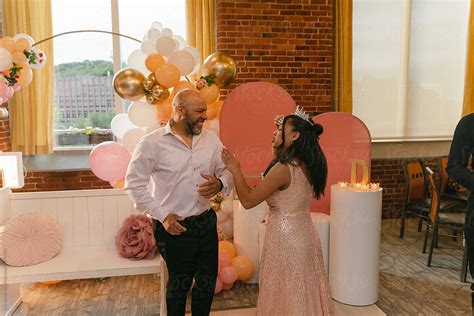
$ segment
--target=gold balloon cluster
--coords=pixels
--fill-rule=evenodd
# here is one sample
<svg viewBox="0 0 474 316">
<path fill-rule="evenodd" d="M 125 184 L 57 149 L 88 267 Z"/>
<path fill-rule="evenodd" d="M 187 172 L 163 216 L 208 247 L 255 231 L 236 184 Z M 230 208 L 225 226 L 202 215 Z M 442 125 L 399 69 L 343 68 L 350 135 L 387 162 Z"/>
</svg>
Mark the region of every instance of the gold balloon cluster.
<svg viewBox="0 0 474 316">
<path fill-rule="evenodd" d="M 151 72 L 146 78 L 140 71 L 131 68 L 123 69 L 116 73 L 113 79 L 113 87 L 117 94 L 123 99 L 131 101 L 136 101 L 145 98 L 148 103 L 152 105 L 156 105 L 170 97 L 170 93 L 168 89 L 173 87 L 176 93 L 180 84 L 179 77 L 179 73 L 174 65 L 164 64 L 157 67 L 156 72 Z M 217 100 L 219 95 L 219 89 L 228 85 L 235 79 L 237 72 L 237 68 L 234 60 L 226 54 L 221 52 L 217 52 L 208 56 L 202 66 L 202 78 L 206 81 L 207 86 L 197 88 L 205 99 L 207 104 L 211 104 Z"/>
<path fill-rule="evenodd" d="M 155 105 L 161 101 L 167 99 L 170 95 L 170 94 L 169 90 L 162 86 L 156 81 L 155 76 L 152 72 L 142 83 L 142 85 L 145 91 L 145 96 L 148 103 L 151 104 Z"/>
</svg>

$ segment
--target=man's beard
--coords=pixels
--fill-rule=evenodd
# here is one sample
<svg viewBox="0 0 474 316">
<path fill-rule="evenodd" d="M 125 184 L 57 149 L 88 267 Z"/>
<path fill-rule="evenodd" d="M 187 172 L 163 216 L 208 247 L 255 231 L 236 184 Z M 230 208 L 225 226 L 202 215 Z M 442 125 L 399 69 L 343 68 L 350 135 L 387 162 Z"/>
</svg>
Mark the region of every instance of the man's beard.
<svg viewBox="0 0 474 316">
<path fill-rule="evenodd" d="M 205 121 L 202 119 L 198 119 L 197 121 L 193 121 L 186 115 L 184 118 L 184 122 L 187 130 L 190 135 L 199 135 L 202 131 L 202 127 L 200 130 L 197 126 L 197 123 L 200 122 L 204 123 L 203 122 Z"/>
</svg>

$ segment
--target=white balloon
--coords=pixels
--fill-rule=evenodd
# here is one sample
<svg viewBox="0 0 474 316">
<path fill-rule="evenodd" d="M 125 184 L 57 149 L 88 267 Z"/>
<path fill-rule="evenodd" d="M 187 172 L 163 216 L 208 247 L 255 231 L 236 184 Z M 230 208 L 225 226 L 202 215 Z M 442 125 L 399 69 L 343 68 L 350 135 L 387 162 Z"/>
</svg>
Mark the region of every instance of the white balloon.
<svg viewBox="0 0 474 316">
<path fill-rule="evenodd" d="M 194 62 L 193 57 L 189 52 L 185 51 L 178 51 L 171 54 L 167 62 L 169 64 L 173 64 L 177 67 L 180 72 L 180 75 L 183 76 L 188 75 L 194 68 Z"/>
<path fill-rule="evenodd" d="M 35 63 L 31 64 L 30 63 L 30 68 L 35 69 L 39 69 L 44 67 L 46 63 L 47 59 L 47 58 L 44 52 L 41 50 L 35 47 L 33 47 L 32 50 L 33 51 L 37 54 L 38 58 L 37 58 Z"/>
<path fill-rule="evenodd" d="M 227 214 L 220 211 L 218 211 L 216 212 L 217 222 L 219 223 L 224 222 L 228 217 L 228 215 Z"/>
<path fill-rule="evenodd" d="M 225 199 L 221 202 L 220 206 L 220 210 L 225 213 L 228 214 L 233 213 L 233 200 L 229 198 L 230 199 Z"/>
<path fill-rule="evenodd" d="M 173 35 L 173 33 L 171 29 L 167 28 L 163 28 L 161 31 L 161 33 L 163 36 L 172 37 Z"/>
<path fill-rule="evenodd" d="M 141 128 L 135 128 L 128 131 L 124 134 L 123 140 L 123 144 L 127 150 L 133 153 L 134 150 L 136 146 L 140 140 L 145 134 L 145 131 Z"/>
<path fill-rule="evenodd" d="M 19 33 L 15 35 L 14 34 L 13 38 L 15 41 L 21 38 L 23 38 L 27 39 L 30 43 L 30 44 L 34 44 L 35 42 L 35 40 L 30 35 L 23 33 Z"/>
<path fill-rule="evenodd" d="M 152 125 L 156 120 L 157 113 L 156 112 L 156 108 L 146 102 L 140 101 L 134 101 L 128 109 L 128 115 L 131 122 L 137 126 L 142 127 L 146 127 Z"/>
<path fill-rule="evenodd" d="M 189 47 L 186 47 L 182 50 L 189 52 L 193 57 L 195 64 L 195 65 L 200 64 L 200 54 L 196 47 L 187 46 Z"/>
<path fill-rule="evenodd" d="M 155 43 L 156 42 L 148 39 L 146 40 L 144 40 L 141 45 L 141 50 L 147 55 L 156 53 Z"/>
<path fill-rule="evenodd" d="M 6 49 L 2 47 L 0 47 L 0 71 L 4 71 L 8 70 L 13 61 L 12 58 L 12 54 Z"/>
<path fill-rule="evenodd" d="M 133 51 L 129 56 L 127 62 L 127 67 L 135 69 L 141 72 L 146 76 L 150 71 L 146 68 L 145 63 L 147 56 L 141 49 L 140 49 Z"/>
<path fill-rule="evenodd" d="M 151 28 L 155 28 L 161 31 L 163 28 L 162 24 L 160 22 L 156 21 L 154 21 L 151 26 Z"/>
<path fill-rule="evenodd" d="M 137 127 L 137 126 L 132 123 L 126 113 L 120 113 L 113 118 L 111 122 L 111 128 L 113 133 L 117 138 L 122 139 L 123 139 L 125 133 L 130 130 Z"/>
<path fill-rule="evenodd" d="M 218 226 L 221 228 L 227 239 L 232 238 L 233 236 L 233 219 L 232 219 L 228 217 L 225 221 L 221 222 Z"/>
<path fill-rule="evenodd" d="M 190 75 L 198 73 L 200 69 L 201 65 L 199 64 L 200 63 L 196 64 L 194 68 L 191 72 Z"/>
<path fill-rule="evenodd" d="M 184 49 L 187 45 L 187 44 L 184 38 L 178 35 L 174 35 L 173 38 L 173 39 L 177 40 L 179 44 L 179 48 L 180 50 Z"/>
<path fill-rule="evenodd" d="M 171 37 L 163 36 L 156 41 L 156 49 L 157 53 L 162 55 L 163 56 L 168 56 L 173 53 L 176 49 L 176 43 Z"/>
<path fill-rule="evenodd" d="M 149 28 L 147 35 L 149 40 L 156 41 L 161 35 L 161 31 L 155 28 L 151 28 L 150 30 Z"/>
</svg>

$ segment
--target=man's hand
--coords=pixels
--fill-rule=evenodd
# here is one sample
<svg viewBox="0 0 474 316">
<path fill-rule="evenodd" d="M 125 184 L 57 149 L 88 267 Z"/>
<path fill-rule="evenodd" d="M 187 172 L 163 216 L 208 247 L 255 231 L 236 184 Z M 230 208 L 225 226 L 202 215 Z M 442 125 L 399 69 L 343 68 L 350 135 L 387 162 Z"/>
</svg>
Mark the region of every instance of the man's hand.
<svg viewBox="0 0 474 316">
<path fill-rule="evenodd" d="M 206 181 L 200 184 L 197 191 L 200 196 L 202 196 L 206 198 L 210 198 L 217 194 L 220 191 L 221 187 L 221 182 L 215 177 L 210 175 L 202 174 L 201 172 L 201 175 Z"/>
<path fill-rule="evenodd" d="M 172 235 L 179 235 L 187 230 L 186 229 L 186 228 L 181 225 L 178 221 L 182 221 L 184 218 L 172 213 L 171 213 L 167 215 L 162 224 L 166 231 Z"/>
</svg>

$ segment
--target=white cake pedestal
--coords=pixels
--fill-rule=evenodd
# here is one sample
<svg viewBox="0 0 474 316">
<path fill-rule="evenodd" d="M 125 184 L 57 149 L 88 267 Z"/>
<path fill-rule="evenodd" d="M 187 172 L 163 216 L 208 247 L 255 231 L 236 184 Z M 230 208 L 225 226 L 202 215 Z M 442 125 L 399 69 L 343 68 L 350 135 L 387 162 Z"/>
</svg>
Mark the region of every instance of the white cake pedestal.
<svg viewBox="0 0 474 316">
<path fill-rule="evenodd" d="M 329 284 L 333 299 L 345 304 L 360 306 L 375 304 L 378 299 L 380 238 L 382 200 L 382 189 L 375 191 L 358 191 L 350 187 L 342 188 L 335 184 L 331 186 L 331 217 L 329 263 Z"/>
<path fill-rule="evenodd" d="M 233 220 L 234 230 L 234 240 L 233 240 L 236 251 L 239 256 L 242 255 L 248 256 L 253 260 L 254 266 L 254 277 L 244 282 L 249 283 L 258 283 L 259 279 L 260 266 L 259 243 L 259 230 L 260 224 L 264 219 L 269 209 L 267 202 L 263 202 L 253 208 L 247 210 L 239 203 L 234 204 Z"/>
</svg>

